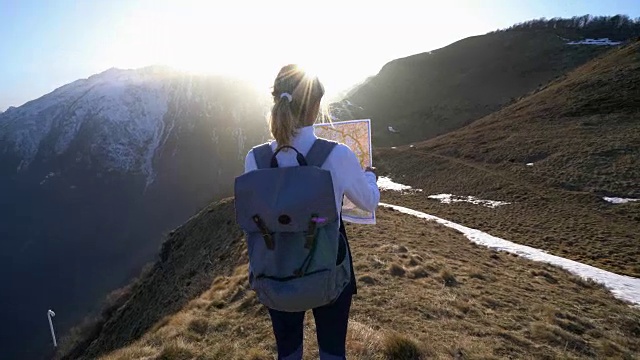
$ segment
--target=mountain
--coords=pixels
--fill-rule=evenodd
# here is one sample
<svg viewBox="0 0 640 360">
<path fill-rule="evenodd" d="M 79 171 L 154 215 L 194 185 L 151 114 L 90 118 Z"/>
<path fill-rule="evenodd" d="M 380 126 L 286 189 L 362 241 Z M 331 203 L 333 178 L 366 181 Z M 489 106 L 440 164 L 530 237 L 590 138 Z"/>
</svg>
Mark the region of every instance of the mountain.
<svg viewBox="0 0 640 360">
<path fill-rule="evenodd" d="M 0 320 L 6 325 L 0 332 L 4 357 L 25 358 L 25 348 L 37 353 L 38 346 L 27 347 L 27 343 L 47 345 L 48 331 L 44 317 L 47 308 L 54 309 L 59 330 L 65 330 L 92 309 L 110 290 L 126 284 L 146 262 L 153 261 L 163 233 L 178 225 L 211 200 L 230 195 L 233 178 L 242 172 L 243 159 L 249 147 L 266 139 L 265 111 L 268 99 L 247 84 L 229 78 L 194 76 L 160 67 L 151 67 L 135 70 L 112 69 L 72 83 L 17 108 L 10 108 L 0 115 L 0 228 L 3 249 L 0 253 L 0 273 L 7 274 L 0 300 L 3 305 Z"/>
<path fill-rule="evenodd" d="M 410 191 L 383 191 L 382 201 L 428 212 L 521 243 L 539 247 L 554 254 L 640 277 L 637 237 L 640 203 L 610 204 L 601 199 L 604 194 L 637 197 L 640 114 L 640 42 L 610 51 L 580 67 L 536 93 L 450 134 L 409 146 L 375 149 L 374 160 L 380 171 L 416 188 Z M 532 261 L 472 243 L 456 230 L 382 207 L 378 210 L 376 226 L 347 226 L 360 288 L 353 305 L 348 336 L 348 354 L 350 359 L 419 359 L 528 358 L 634 358 L 640 351 L 640 309 L 614 298 L 605 287 L 544 263 Z M 172 233 L 162 247 L 159 260 L 135 282 L 110 297 L 98 319 L 75 329 L 65 340 L 56 358 L 105 359 L 159 358 L 271 359 L 274 349 L 268 314 L 248 288 L 246 248 L 242 233 L 235 223 L 232 198 L 211 204 Z M 305 328 L 306 356 L 315 357 L 314 327 L 311 320 Z M 460 202 L 441 203 L 443 193 Z M 573 178 L 572 187 L 563 184 Z"/>
<path fill-rule="evenodd" d="M 619 27 L 617 22 L 592 18 L 593 27 L 584 26 L 576 19 L 576 25 L 560 23 L 560 19 L 545 20 L 530 26 L 521 25 L 505 30 L 464 39 L 440 49 L 391 61 L 382 68 L 380 72 L 346 96 L 346 100 L 362 108 L 349 111 L 344 118 L 372 118 L 373 142 L 379 146 L 400 145 L 435 137 L 457 129 L 493 112 L 538 89 L 549 82 L 595 57 L 609 50 L 609 46 L 572 44 L 572 42 L 599 35 L 618 41 L 626 41 L 640 33 L 640 22 L 628 28 Z M 397 131 L 390 131 L 389 126 Z"/>
<path fill-rule="evenodd" d="M 542 90 L 463 128 L 431 140 L 393 149 L 379 149 L 379 168 L 400 177 L 407 184 L 425 190 L 402 199 L 408 206 L 471 226 L 514 241 L 544 249 L 552 253 L 618 273 L 640 277 L 640 203 L 613 204 L 605 201 L 605 197 L 640 199 L 640 41 L 621 48 L 616 48 L 546 86 Z M 494 209 L 462 204 L 441 204 L 428 196 L 442 193 L 508 202 L 512 204 Z"/>
</svg>

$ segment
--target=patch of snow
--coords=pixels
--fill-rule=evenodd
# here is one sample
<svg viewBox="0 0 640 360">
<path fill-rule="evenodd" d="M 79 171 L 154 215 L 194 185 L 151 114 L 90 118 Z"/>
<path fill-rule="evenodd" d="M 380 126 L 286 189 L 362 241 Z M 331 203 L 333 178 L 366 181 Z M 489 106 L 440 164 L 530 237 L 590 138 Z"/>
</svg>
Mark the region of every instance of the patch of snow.
<svg viewBox="0 0 640 360">
<path fill-rule="evenodd" d="M 394 146 L 392 146 L 391 149 L 396 149 L 396 147 Z"/>
<path fill-rule="evenodd" d="M 47 174 L 40 183 L 40 185 L 44 185 L 48 180 L 56 176 L 56 174 L 52 172 L 51 172 Z"/>
<path fill-rule="evenodd" d="M 527 163 L 526 166 L 534 166 L 534 163 Z"/>
<path fill-rule="evenodd" d="M 413 148 L 416 146 L 412 144 L 413 145 L 409 145 L 409 148 Z"/>
<path fill-rule="evenodd" d="M 418 192 L 423 191 L 420 189 L 414 189 L 410 186 L 397 183 L 390 179 L 389 177 L 382 176 L 377 179 L 377 184 L 380 190 L 401 191 L 411 191 Z"/>
<path fill-rule="evenodd" d="M 613 204 L 624 204 L 624 203 L 640 201 L 640 199 L 627 198 L 609 197 L 603 197 L 603 200 Z"/>
<path fill-rule="evenodd" d="M 468 202 L 473 204 L 480 205 L 487 207 L 494 208 L 501 206 L 511 204 L 508 202 L 499 201 L 478 199 L 473 196 L 460 196 L 449 194 L 438 194 L 436 195 L 429 195 L 428 198 L 438 200 L 442 203 L 447 204 L 458 202 Z"/>
<path fill-rule="evenodd" d="M 617 298 L 640 305 L 640 279 L 617 274 L 575 261 L 549 254 L 540 249 L 518 244 L 499 238 L 478 230 L 471 228 L 431 215 L 408 208 L 390 204 L 380 203 L 381 206 L 388 207 L 403 213 L 425 219 L 434 221 L 445 226 L 456 230 L 460 232 L 472 242 L 482 245 L 494 250 L 512 253 L 527 259 L 546 263 L 560 267 L 574 274 L 586 279 L 591 279 L 606 286 Z"/>
<path fill-rule="evenodd" d="M 394 133 L 399 133 L 399 131 L 394 129 L 392 126 L 388 126 L 388 131 Z"/>
<path fill-rule="evenodd" d="M 588 38 L 580 41 L 573 41 L 566 43 L 569 45 L 586 45 L 607 46 L 613 46 L 620 45 L 622 42 L 611 41 L 609 38 L 605 38 L 595 39 Z"/>
</svg>

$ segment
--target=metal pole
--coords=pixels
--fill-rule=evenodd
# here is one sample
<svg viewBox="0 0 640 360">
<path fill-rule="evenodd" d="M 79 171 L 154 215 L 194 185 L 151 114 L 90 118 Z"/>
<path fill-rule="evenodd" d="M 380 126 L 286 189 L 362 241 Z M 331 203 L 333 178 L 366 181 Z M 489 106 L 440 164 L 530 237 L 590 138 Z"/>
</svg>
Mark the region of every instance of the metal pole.
<svg viewBox="0 0 640 360">
<path fill-rule="evenodd" d="M 53 310 L 48 310 L 47 315 L 50 327 L 54 347 L 57 347 L 57 343 L 56 339 L 53 325 L 52 321 L 52 317 L 55 317 L 55 312 L 51 311 Z"/>
</svg>

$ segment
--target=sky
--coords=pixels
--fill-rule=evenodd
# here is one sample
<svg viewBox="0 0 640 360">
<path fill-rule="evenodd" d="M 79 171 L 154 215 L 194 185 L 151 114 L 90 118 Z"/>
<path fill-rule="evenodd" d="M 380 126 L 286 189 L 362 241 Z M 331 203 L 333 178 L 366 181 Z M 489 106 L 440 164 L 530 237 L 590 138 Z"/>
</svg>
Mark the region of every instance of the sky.
<svg viewBox="0 0 640 360">
<path fill-rule="evenodd" d="M 380 2 L 355 0 L 277 0 L 227 0 L 223 1 L 165 0 L 0 0 L 0 112 L 10 106 L 19 106 L 80 78 L 85 78 L 113 67 L 128 69 L 154 65 L 165 65 L 194 73 L 223 74 L 242 78 L 267 91 L 280 67 L 289 63 L 297 63 L 319 75 L 330 95 L 377 73 L 384 64 L 394 59 L 439 48 L 469 36 L 478 35 L 534 18 L 568 17 L 587 14 L 598 15 L 626 14 L 634 18 L 640 17 L 640 0 L 481 0 L 413 1 L 397 0 Z"/>
</svg>

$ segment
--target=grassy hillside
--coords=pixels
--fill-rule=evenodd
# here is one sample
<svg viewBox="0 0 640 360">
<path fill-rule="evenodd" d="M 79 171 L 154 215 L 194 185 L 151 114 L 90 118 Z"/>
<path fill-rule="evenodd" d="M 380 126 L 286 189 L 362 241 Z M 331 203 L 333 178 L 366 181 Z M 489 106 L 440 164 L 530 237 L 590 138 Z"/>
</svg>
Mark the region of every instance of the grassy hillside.
<svg viewBox="0 0 640 360">
<path fill-rule="evenodd" d="M 383 201 L 425 211 L 518 243 L 544 248 L 549 252 L 624 274 L 640 277 L 640 203 L 613 205 L 600 199 L 604 195 L 639 197 L 640 139 L 640 42 L 613 51 L 582 66 L 535 93 L 458 131 L 412 146 L 375 150 L 376 164 L 396 180 L 424 190 L 410 193 L 384 192 Z M 549 359 L 607 358 L 634 359 L 640 351 L 640 309 L 614 298 L 604 287 L 581 279 L 559 269 L 475 245 L 460 234 L 440 225 L 386 209 L 380 209 L 376 226 L 348 226 L 359 285 L 352 312 L 348 338 L 348 357 L 357 360 L 392 359 L 449 359 L 504 358 Z M 248 287 L 246 249 L 241 232 L 235 224 L 232 199 L 212 204 L 169 235 L 160 253 L 160 259 L 132 285 L 112 295 L 98 318 L 69 334 L 56 357 L 66 359 L 272 359 L 275 352 L 268 315 Z M 496 209 L 467 203 L 442 204 L 427 195 L 445 193 L 511 202 Z M 316 353 L 313 320 L 307 317 L 305 359 L 313 359 Z"/>
<path fill-rule="evenodd" d="M 405 183 L 421 188 L 424 192 L 390 200 L 402 201 L 412 207 L 463 223 L 515 241 L 549 250 L 553 253 L 624 274 L 640 277 L 640 203 L 613 205 L 602 200 L 602 195 L 640 198 L 640 81 L 640 43 L 634 43 L 588 63 L 549 85 L 541 91 L 457 131 L 414 146 L 380 150 L 378 156 L 380 167 Z M 508 206 L 492 209 L 462 203 L 447 205 L 427 198 L 429 194 L 450 193 L 512 202 Z"/>
<path fill-rule="evenodd" d="M 392 61 L 383 67 L 380 73 L 355 90 L 346 98 L 364 109 L 353 108 L 350 118 L 371 118 L 374 129 L 373 140 L 377 146 L 390 146 L 428 139 L 459 128 L 473 121 L 489 114 L 531 92 L 609 49 L 598 46 L 570 46 L 552 29 L 532 29 L 500 32 L 467 38 L 440 49 Z M 389 133 L 387 126 L 392 126 L 400 133 Z"/>
<path fill-rule="evenodd" d="M 640 312 L 615 299 L 600 286 L 582 280 L 556 268 L 476 246 L 458 233 L 437 224 L 381 208 L 377 226 L 349 226 L 347 230 L 350 235 L 360 289 L 354 301 L 348 337 L 348 355 L 350 359 L 416 359 L 527 358 L 536 359 L 602 357 L 632 358 L 640 349 Z M 121 359 L 272 359 L 274 348 L 268 314 L 248 288 L 245 243 L 236 240 L 237 228 L 225 224 L 233 221 L 232 202 L 222 202 L 204 211 L 168 240 L 180 250 L 170 251 L 164 267 L 159 264 L 145 277 L 126 303 L 117 310 L 89 349 L 81 351 L 82 358 Z M 307 345 L 304 359 L 313 359 L 317 351 L 312 318 L 308 317 L 305 329 Z M 233 236 L 220 237 L 219 225 Z M 200 270 L 191 272 L 177 265 Z M 203 252 L 213 256 L 211 264 Z"/>
</svg>

